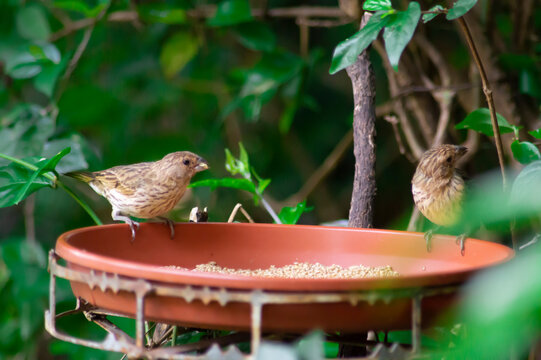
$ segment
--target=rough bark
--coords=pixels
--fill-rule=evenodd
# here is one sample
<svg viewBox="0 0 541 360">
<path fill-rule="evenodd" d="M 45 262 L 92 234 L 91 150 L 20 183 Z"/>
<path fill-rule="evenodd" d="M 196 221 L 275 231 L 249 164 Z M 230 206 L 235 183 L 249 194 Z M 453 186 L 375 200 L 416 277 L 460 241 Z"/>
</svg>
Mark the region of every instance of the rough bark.
<svg viewBox="0 0 541 360">
<path fill-rule="evenodd" d="M 376 158 L 375 151 L 375 77 L 369 57 L 369 47 L 358 56 L 357 61 L 346 69 L 352 83 L 354 99 L 354 115 L 353 124 L 354 138 L 355 174 L 348 223 L 349 227 L 359 227 L 368 228 L 372 227 L 373 217 L 373 202 L 376 190 L 375 173 L 375 162 Z M 365 25 L 371 15 L 365 13 L 362 20 L 361 28 Z"/>
</svg>

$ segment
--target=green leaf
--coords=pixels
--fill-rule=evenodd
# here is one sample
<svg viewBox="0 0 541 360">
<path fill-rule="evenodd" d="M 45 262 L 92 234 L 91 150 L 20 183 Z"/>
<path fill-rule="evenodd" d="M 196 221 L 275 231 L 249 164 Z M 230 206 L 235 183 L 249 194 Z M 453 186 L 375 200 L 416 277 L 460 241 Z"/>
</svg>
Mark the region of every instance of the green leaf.
<svg viewBox="0 0 541 360">
<path fill-rule="evenodd" d="M 514 158 L 522 164 L 528 164 L 533 161 L 541 159 L 541 154 L 536 146 L 530 142 L 521 142 L 516 140 L 511 143 L 511 148 Z"/>
<path fill-rule="evenodd" d="M 421 11 L 419 3 L 415 2 L 410 2 L 407 10 L 398 12 L 389 16 L 390 20 L 384 31 L 383 36 L 385 43 L 385 47 L 390 63 L 396 72 L 398 69 L 398 65 L 401 54 L 413 36 L 421 15 Z"/>
<path fill-rule="evenodd" d="M 242 87 L 238 96 L 222 110 L 222 117 L 227 116 L 230 112 L 239 107 L 243 110 L 246 117 L 251 120 L 258 120 L 262 105 L 270 101 L 278 91 L 280 87 L 286 84 L 293 79 L 303 69 L 304 63 L 302 59 L 294 54 L 282 52 L 275 52 L 271 53 L 265 53 L 260 61 L 252 69 L 242 69 L 235 72 L 235 75 L 243 80 Z"/>
<path fill-rule="evenodd" d="M 440 5 L 436 5 L 434 6 L 427 11 L 432 12 L 437 12 L 435 13 L 427 13 L 422 15 L 423 24 L 424 23 L 426 23 L 432 20 L 437 16 L 441 13 L 440 12 L 444 10 L 444 8 Z"/>
<path fill-rule="evenodd" d="M 43 149 L 45 143 L 54 131 L 54 124 L 52 119 L 44 113 L 44 109 L 36 105 L 24 104 L 20 104 L 14 108 L 0 120 L 2 124 L 0 131 L 0 152 L 18 158 L 24 158 L 34 156 L 41 156 Z"/>
<path fill-rule="evenodd" d="M 300 360 L 321 360 L 325 359 L 324 339 L 324 333 L 321 331 L 314 331 L 309 334 L 305 336 L 297 342 L 296 347 Z"/>
<path fill-rule="evenodd" d="M 246 179 L 251 179 L 251 172 L 249 162 L 248 155 L 242 143 L 239 143 L 239 149 L 240 155 L 239 159 L 235 158 L 229 150 L 230 149 L 225 149 L 226 158 L 225 169 L 233 175 L 240 174 Z"/>
<path fill-rule="evenodd" d="M 10 69 L 8 73 L 12 78 L 17 79 L 24 79 L 31 78 L 35 76 L 41 72 L 42 66 L 34 62 L 33 63 L 19 64 Z"/>
<path fill-rule="evenodd" d="M 392 5 L 390 0 L 366 0 L 363 5 L 363 9 L 367 11 L 388 11 L 393 9 Z"/>
<path fill-rule="evenodd" d="M 519 87 L 520 93 L 529 95 L 538 99 L 541 99 L 541 85 L 539 81 L 541 77 L 539 72 L 527 69 L 522 69 L 519 74 Z"/>
<path fill-rule="evenodd" d="M 49 61 L 55 64 L 59 63 L 61 59 L 61 55 L 57 47 L 53 44 L 40 42 L 40 43 L 33 44 L 29 46 L 29 50 L 31 55 L 33 55 L 36 60 L 44 60 Z"/>
<path fill-rule="evenodd" d="M 227 26 L 239 24 L 245 22 L 251 21 L 253 19 L 249 2 L 248 0 L 224 0 L 218 4 L 216 12 L 213 17 L 212 17 L 207 20 L 207 24 L 211 26 Z"/>
<path fill-rule="evenodd" d="M 164 3 L 150 3 L 146 4 L 141 4 L 137 6 L 137 11 L 141 19 L 146 22 L 156 23 L 171 24 L 185 24 L 187 21 L 187 17 L 186 12 L 184 9 L 172 7 L 168 4 Z"/>
<path fill-rule="evenodd" d="M 310 207 L 306 207 L 306 200 L 302 201 L 304 202 L 299 203 L 294 207 L 283 207 L 278 215 L 283 224 L 296 224 L 300 218 L 303 213 L 311 211 L 314 208 Z"/>
<path fill-rule="evenodd" d="M 541 139 L 541 128 L 539 129 L 534 130 L 527 132 L 535 138 L 540 139 Z"/>
<path fill-rule="evenodd" d="M 268 186 L 271 182 L 271 179 L 261 179 L 258 183 L 257 189 L 259 193 L 259 194 L 263 194 L 264 191 Z"/>
<path fill-rule="evenodd" d="M 494 136 L 493 131 L 492 124 L 490 116 L 490 112 L 488 108 L 480 108 L 475 110 L 468 114 L 464 120 L 454 126 L 457 129 L 471 129 L 475 131 L 480 132 L 488 136 Z M 504 117 L 497 113 L 497 120 L 500 132 L 501 133 L 509 133 L 514 131 L 517 127 L 508 123 L 508 122 Z"/>
<path fill-rule="evenodd" d="M 170 78 L 177 74 L 181 70 L 182 70 L 189 61 L 195 57 L 199 49 L 199 39 L 188 31 L 179 31 L 170 37 L 163 46 L 160 56 L 160 63 L 163 71 L 166 77 Z"/>
<path fill-rule="evenodd" d="M 14 163 L 10 163 L 9 165 L 0 167 L 0 207 L 8 207 L 16 204 L 17 197 L 21 190 L 26 187 L 29 180 L 32 176 L 34 172 Z M 32 182 L 26 192 L 27 196 L 28 195 L 44 187 L 48 187 L 53 185 L 53 182 L 43 177 L 39 177 Z M 29 161 L 33 163 L 36 161 Z"/>
<path fill-rule="evenodd" d="M 208 179 L 192 182 L 189 186 L 190 188 L 201 187 L 209 187 L 213 190 L 219 187 L 233 188 L 247 191 L 255 195 L 256 193 L 255 185 L 249 180 L 240 178 L 224 178 L 220 179 Z"/>
<path fill-rule="evenodd" d="M 242 143 L 243 142 L 239 142 L 239 159 L 242 164 L 242 166 L 240 171 L 245 177 L 249 177 L 250 169 L 249 159 L 248 154 Z"/>
<path fill-rule="evenodd" d="M 49 38 L 51 31 L 44 9 L 40 6 L 30 4 L 19 9 L 16 15 L 16 24 L 17 30 L 20 36 L 26 39 L 33 40 L 46 40 Z"/>
<path fill-rule="evenodd" d="M 66 173 L 72 171 L 87 169 L 88 165 L 83 153 L 83 147 L 87 146 L 85 139 L 80 134 L 73 134 L 68 137 L 56 139 L 48 142 L 44 145 L 43 156 L 47 158 L 51 157 L 68 147 L 72 149 L 55 168 L 58 173 Z"/>
<path fill-rule="evenodd" d="M 50 64 L 44 65 L 41 72 L 34 78 L 33 83 L 37 90 L 41 92 L 51 98 L 53 97 L 57 82 L 60 75 L 65 69 L 68 63 L 69 58 L 65 56 L 59 64 Z"/>
<path fill-rule="evenodd" d="M 447 20 L 453 20 L 458 18 L 462 16 L 468 12 L 471 8 L 476 5 L 477 1 L 478 0 L 459 0 L 454 3 L 453 7 L 449 10 L 446 16 Z"/>
<path fill-rule="evenodd" d="M 299 360 L 296 352 L 294 348 L 290 345 L 276 342 L 264 341 L 259 347 L 255 356 L 255 360 L 274 360 L 278 359 L 283 360 Z"/>
<path fill-rule="evenodd" d="M 53 4 L 54 7 L 66 10 L 74 11 L 82 14 L 88 18 L 93 18 L 99 15 L 103 10 L 109 6 L 111 0 L 100 0 L 93 2 L 98 4 L 93 7 L 89 7 L 85 1 L 79 0 L 56 0 Z"/>
<path fill-rule="evenodd" d="M 243 23 L 235 26 L 234 31 L 240 43 L 247 48 L 258 51 L 270 52 L 276 48 L 276 37 L 273 31 L 264 23 L 257 21 L 253 21 L 251 22 Z"/>
<path fill-rule="evenodd" d="M 27 195 L 30 188 L 39 176 L 45 173 L 50 172 L 54 172 L 57 165 L 60 160 L 72 150 L 69 147 L 64 149 L 50 159 L 42 160 L 38 163 L 38 169 L 35 170 L 28 180 L 24 187 L 21 188 L 14 201 L 16 205 L 17 204 L 24 199 Z"/>
<path fill-rule="evenodd" d="M 379 33 L 388 22 L 388 17 L 382 18 L 382 13 L 378 12 L 371 17 L 363 28 L 351 37 L 339 43 L 335 48 L 329 73 L 333 74 L 353 64 L 357 59 L 358 55 L 368 47 L 377 37 Z"/>
</svg>

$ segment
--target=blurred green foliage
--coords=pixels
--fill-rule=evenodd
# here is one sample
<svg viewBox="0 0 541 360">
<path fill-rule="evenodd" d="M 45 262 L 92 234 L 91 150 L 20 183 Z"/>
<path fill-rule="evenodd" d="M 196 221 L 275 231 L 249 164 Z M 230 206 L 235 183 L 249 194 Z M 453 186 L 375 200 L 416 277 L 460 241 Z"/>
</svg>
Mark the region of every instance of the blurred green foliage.
<svg viewBox="0 0 541 360">
<path fill-rule="evenodd" d="M 458 0 L 444 16 L 437 16 L 444 8 L 432 1 L 406 2 L 370 0 L 363 3 L 364 9 L 377 12 L 360 32 L 355 23 L 332 27 L 311 27 L 307 53 L 302 53 L 298 27 L 292 19 L 252 15 L 254 4 L 247 0 L 199 1 L 61 0 L 0 0 L 0 154 L 0 215 L 0 358 L 119 358 L 112 355 L 52 340 L 43 333 L 43 310 L 47 303 L 46 249 L 52 247 L 57 236 L 66 230 L 93 224 L 83 208 L 87 202 L 103 221 L 110 221 L 110 205 L 85 187 L 57 174 L 82 169 L 97 170 L 121 164 L 155 160 L 176 150 L 192 150 L 207 159 L 212 168 L 195 179 L 200 181 L 171 215 L 175 220 L 185 220 L 192 205 L 208 206 L 211 221 L 225 221 L 236 203 L 241 202 L 258 222 L 272 221 L 262 199 L 278 213 L 277 218 L 284 223 L 318 223 L 347 218 L 353 178 L 354 159 L 350 151 L 335 161 L 333 169 L 304 199 L 295 197 L 350 129 L 353 110 L 351 84 L 343 70 L 382 33 L 386 57 L 371 51 L 377 90 L 376 104 L 383 108 L 408 94 L 392 96 L 384 61 L 400 74 L 418 72 L 419 68 L 436 79 L 439 74 L 422 55 L 413 33 L 420 34 L 436 45 L 446 61 L 458 93 L 473 89 L 481 94 L 477 78 L 470 78 L 468 50 L 450 21 L 470 11 L 469 23 L 481 29 L 477 34 L 484 37 L 502 75 L 490 81 L 496 90 L 505 92 L 510 102 L 496 103 L 500 132 L 508 134 L 505 151 L 517 175 L 508 194 L 501 191 L 501 179 L 496 176 L 474 180 L 461 225 L 481 229 L 483 236 L 510 244 L 509 223 L 515 223 L 517 234 L 526 243 L 539 233 L 540 126 L 541 78 L 541 47 L 531 38 L 541 31 L 541 11 L 535 8 L 525 20 L 512 12 L 521 7 L 510 2 Z M 539 271 L 539 250 L 532 246 L 513 263 L 479 276 L 466 288 L 464 305 L 451 315 L 450 329 L 459 322 L 468 328 L 467 336 L 452 336 L 447 328 L 441 342 L 425 337 L 424 344 L 447 354 L 450 337 L 454 348 L 446 357 L 504 358 L 510 349 L 523 356 L 541 329 L 539 306 L 541 285 L 534 274 Z M 412 211 L 410 180 L 415 165 L 407 160 L 396 140 L 395 126 L 378 118 L 377 127 L 377 192 L 374 227 L 404 229 Z M 447 128 L 447 142 L 466 142 L 474 132 L 482 134 L 466 170 L 475 176 L 497 167 L 488 111 L 480 100 L 473 107 L 467 104 L 469 93 L 453 102 L 451 126 Z M 323 342 L 321 334 L 312 335 L 293 346 L 263 346 L 260 357 L 318 358 L 336 355 L 336 345 Z M 101 334 L 83 319 L 58 323 L 65 329 L 91 339 Z M 59 311 L 72 309 L 74 300 L 66 283 L 58 282 Z M 425 102 L 428 115 L 437 105 L 413 90 L 412 96 Z M 270 1 L 269 8 L 303 5 L 299 2 Z M 417 119 L 410 97 L 405 106 L 411 119 Z M 389 338 L 403 341 L 410 333 L 392 333 Z M 337 6 L 336 2 L 322 0 L 309 5 Z M 185 335 L 185 342 L 203 335 Z M 423 128 L 413 126 L 418 137 Z M 123 324 L 129 333 L 133 324 Z M 18 165 L 7 159 L 20 159 Z"/>
</svg>

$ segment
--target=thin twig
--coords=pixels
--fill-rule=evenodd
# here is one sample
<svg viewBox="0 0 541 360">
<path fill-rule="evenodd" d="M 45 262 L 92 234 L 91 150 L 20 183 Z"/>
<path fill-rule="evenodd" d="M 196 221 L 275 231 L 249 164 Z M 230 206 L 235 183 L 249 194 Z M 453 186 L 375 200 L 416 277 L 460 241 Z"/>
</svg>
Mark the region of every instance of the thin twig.
<svg viewBox="0 0 541 360">
<path fill-rule="evenodd" d="M 252 9 L 252 15 L 255 17 L 260 17 L 264 15 L 272 18 L 306 18 L 306 25 L 314 27 L 322 27 L 339 26 L 354 21 L 354 19 L 349 18 L 340 8 L 336 7 L 314 6 L 299 6 L 297 7 L 289 7 L 268 9 L 260 8 Z M 94 23 L 94 19 L 82 19 L 66 24 L 68 25 L 50 36 L 49 40 L 53 42 L 76 31 L 90 26 Z M 117 11 L 110 13 L 107 17 L 107 21 L 112 22 L 132 22 L 139 21 L 139 14 L 135 11 L 127 10 L 122 11 Z M 213 17 L 216 11 L 216 6 L 212 5 L 205 5 L 187 11 L 187 17 L 196 19 Z M 321 19 L 336 19 L 326 21 Z M 312 19 L 317 17 L 318 20 Z"/>
<path fill-rule="evenodd" d="M 507 182 L 504 162 L 502 141 L 497 121 L 497 117 L 491 89 L 488 80 L 484 67 L 470 31 L 464 17 L 457 18 L 457 20 L 463 32 L 479 72 L 483 86 L 483 91 L 485 95 L 489 109 L 495 140 L 497 151 L 498 159 L 502 176 L 502 180 L 504 191 L 507 189 Z"/>
<path fill-rule="evenodd" d="M 399 120 L 408 146 L 411 150 L 412 155 L 417 159 L 423 154 L 424 150 L 417 138 L 402 103 L 401 99 L 395 96 L 399 93 L 399 89 L 395 74 L 390 64 L 383 46 L 380 41 L 374 41 L 373 44 L 374 49 L 379 53 L 383 61 L 384 68 L 388 79 L 391 97 L 393 98 L 393 109 Z"/>
<path fill-rule="evenodd" d="M 230 215 L 227 222 L 230 223 L 232 223 L 237 214 L 238 211 L 240 210 L 246 218 L 250 223 L 254 223 L 254 221 L 248 213 L 243 207 L 241 203 L 237 203 Z"/>
<path fill-rule="evenodd" d="M 317 187 L 336 167 L 339 161 L 350 147 L 353 141 L 353 130 L 349 130 L 343 137 L 324 161 L 307 180 L 299 191 L 290 197 L 284 202 L 289 203 L 295 203 L 307 198 Z"/>
<path fill-rule="evenodd" d="M 75 52 L 72 58 L 69 63 L 67 68 L 62 78 L 55 97 L 57 101 L 58 101 L 66 86 L 69 80 L 79 61 L 87 47 L 92 34 L 96 23 L 103 18 L 108 8 L 109 7 L 105 7 L 95 19 L 92 19 L 92 22 L 88 28 L 86 28 L 81 41 L 77 47 Z"/>
</svg>

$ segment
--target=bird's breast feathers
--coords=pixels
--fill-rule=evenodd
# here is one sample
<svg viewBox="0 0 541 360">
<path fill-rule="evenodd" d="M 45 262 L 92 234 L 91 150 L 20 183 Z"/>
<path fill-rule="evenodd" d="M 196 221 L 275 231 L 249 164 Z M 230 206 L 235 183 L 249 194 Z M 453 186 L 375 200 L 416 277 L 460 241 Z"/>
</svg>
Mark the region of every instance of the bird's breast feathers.
<svg viewBox="0 0 541 360">
<path fill-rule="evenodd" d="M 424 216 L 434 223 L 443 226 L 450 226 L 457 222 L 461 214 L 461 210 L 464 191 L 464 181 L 458 176 L 454 176 L 451 181 L 443 186 L 437 187 L 425 186 L 428 184 L 412 184 L 412 191 L 415 204 Z"/>
</svg>

